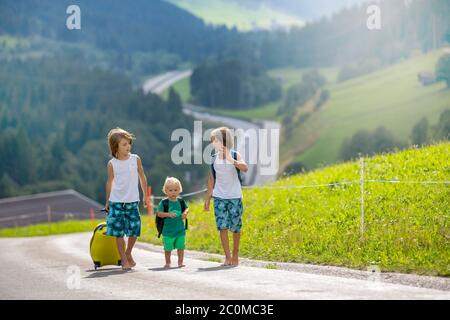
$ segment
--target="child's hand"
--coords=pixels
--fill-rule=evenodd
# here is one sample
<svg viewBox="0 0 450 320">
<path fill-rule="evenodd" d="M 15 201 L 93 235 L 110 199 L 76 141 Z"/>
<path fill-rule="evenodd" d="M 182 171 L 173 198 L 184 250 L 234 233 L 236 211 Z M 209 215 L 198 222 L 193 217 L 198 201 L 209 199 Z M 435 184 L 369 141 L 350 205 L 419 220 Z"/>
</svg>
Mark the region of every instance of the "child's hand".
<svg viewBox="0 0 450 320">
<path fill-rule="evenodd" d="M 204 205 L 204 211 L 205 211 L 209 212 L 210 208 L 210 200 L 205 200 Z"/>
<path fill-rule="evenodd" d="M 189 208 L 188 210 L 187 208 L 183 214 L 182 213 L 182 218 L 183 220 L 187 218 Z"/>
<path fill-rule="evenodd" d="M 168 215 L 168 217 L 175 218 L 176 217 L 176 213 L 173 213 L 169 212 Z"/>
<path fill-rule="evenodd" d="M 143 207 L 146 208 L 147 208 L 148 204 L 148 201 L 146 197 L 144 197 L 143 200 Z"/>
<path fill-rule="evenodd" d="M 109 211 L 109 202 L 106 202 L 105 207 L 104 206 L 106 213 L 107 215 Z"/>
</svg>

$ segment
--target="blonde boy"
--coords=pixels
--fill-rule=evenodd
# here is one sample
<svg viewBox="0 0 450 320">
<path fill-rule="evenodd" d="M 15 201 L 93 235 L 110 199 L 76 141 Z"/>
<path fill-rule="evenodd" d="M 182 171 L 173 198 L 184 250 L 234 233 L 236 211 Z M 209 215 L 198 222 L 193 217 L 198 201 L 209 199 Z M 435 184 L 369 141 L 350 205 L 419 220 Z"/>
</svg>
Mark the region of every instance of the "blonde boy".
<svg viewBox="0 0 450 320">
<path fill-rule="evenodd" d="M 167 198 L 161 200 L 158 206 L 158 217 L 164 218 L 164 223 L 162 231 L 165 256 L 165 268 L 170 268 L 171 264 L 171 251 L 175 249 L 177 250 L 178 260 L 178 267 L 184 267 L 183 261 L 184 257 L 185 241 L 185 237 L 186 233 L 185 228 L 185 224 L 183 220 L 187 219 L 188 211 L 187 204 L 183 199 L 179 198 L 179 195 L 182 191 L 182 187 L 181 183 L 177 178 L 171 177 L 167 177 L 162 190 L 167 196 Z M 181 211 L 184 206 L 185 210 Z M 164 210 L 164 206 L 166 206 L 166 210 Z"/>
</svg>

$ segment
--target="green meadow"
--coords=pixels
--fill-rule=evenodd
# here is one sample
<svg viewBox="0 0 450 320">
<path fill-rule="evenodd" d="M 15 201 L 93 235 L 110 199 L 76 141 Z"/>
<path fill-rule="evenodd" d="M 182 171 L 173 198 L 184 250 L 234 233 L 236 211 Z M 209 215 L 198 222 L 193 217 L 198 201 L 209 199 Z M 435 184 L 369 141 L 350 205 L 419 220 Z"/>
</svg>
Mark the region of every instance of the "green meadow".
<svg viewBox="0 0 450 320">
<path fill-rule="evenodd" d="M 190 99 L 190 80 L 189 78 L 185 78 L 179 81 L 178 81 L 173 85 L 169 88 L 163 91 L 161 95 L 161 97 L 167 100 L 169 93 L 170 88 L 174 89 L 180 97 L 181 101 L 185 103 L 189 101 Z"/>
<path fill-rule="evenodd" d="M 436 63 L 443 52 L 435 51 L 425 55 L 420 55 L 376 72 L 340 83 L 336 83 L 329 86 L 330 98 L 319 111 L 312 114 L 305 123 L 298 127 L 294 134 L 297 138 L 295 147 L 292 143 L 286 142 L 281 149 L 282 157 L 295 148 L 302 150 L 294 159 L 302 162 L 312 169 L 322 163 L 333 163 L 337 161 L 342 142 L 346 138 L 350 138 L 357 131 L 363 129 L 371 131 L 382 125 L 392 132 L 397 139 L 407 142 L 413 127 L 422 117 L 426 117 L 431 125 L 436 124 L 441 112 L 450 107 L 450 91 L 443 82 L 424 87 L 417 81 L 417 73 L 425 71 L 434 71 Z"/>
<path fill-rule="evenodd" d="M 360 171 L 359 162 L 348 162 L 310 172 L 281 179 L 271 185 L 279 188 L 253 188 L 244 190 L 244 204 L 245 208 L 241 246 L 241 254 L 250 258 L 275 261 L 296 262 L 341 266 L 364 270 L 373 265 L 379 266 L 382 271 L 388 271 L 450 276 L 450 184 L 366 183 L 364 187 L 365 220 L 364 229 L 364 239 L 360 240 Z M 397 153 L 365 158 L 365 180 L 436 181 L 450 181 L 450 171 L 448 157 L 450 150 L 450 143 L 442 143 L 421 149 L 410 149 Z M 189 249 L 220 253 L 221 249 L 212 212 L 206 213 L 202 211 L 202 202 L 191 204 L 191 226 L 187 236 Z M 342 180 L 357 183 L 313 188 L 286 188 L 282 187 L 333 184 Z"/>
</svg>

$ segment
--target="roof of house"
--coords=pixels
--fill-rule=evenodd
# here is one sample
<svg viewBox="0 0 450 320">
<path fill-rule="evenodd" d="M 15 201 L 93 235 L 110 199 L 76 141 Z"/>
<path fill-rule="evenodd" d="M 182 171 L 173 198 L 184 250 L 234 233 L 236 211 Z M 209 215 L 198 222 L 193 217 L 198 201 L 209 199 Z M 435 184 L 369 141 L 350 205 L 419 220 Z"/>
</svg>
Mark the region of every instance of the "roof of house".
<svg viewBox="0 0 450 320">
<path fill-rule="evenodd" d="M 103 206 L 97 202 L 74 190 L 63 190 L 54 192 L 42 193 L 38 194 L 0 199 L 0 227 L 6 227 L 17 224 L 22 225 L 25 221 L 29 223 L 47 221 L 50 212 L 52 221 L 61 220 L 69 216 L 78 219 L 89 219 L 91 211 L 98 212 Z"/>
</svg>

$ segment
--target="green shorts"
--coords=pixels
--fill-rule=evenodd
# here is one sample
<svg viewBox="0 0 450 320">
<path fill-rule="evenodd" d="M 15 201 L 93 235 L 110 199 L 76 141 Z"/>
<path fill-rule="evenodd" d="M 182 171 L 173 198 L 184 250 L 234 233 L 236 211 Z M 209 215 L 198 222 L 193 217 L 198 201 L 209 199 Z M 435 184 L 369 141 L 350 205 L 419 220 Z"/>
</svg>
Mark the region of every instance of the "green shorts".
<svg viewBox="0 0 450 320">
<path fill-rule="evenodd" d="M 178 250 L 184 250 L 185 248 L 185 235 L 174 237 L 164 236 L 163 234 L 163 239 L 164 251 L 171 251 L 175 249 Z"/>
</svg>

